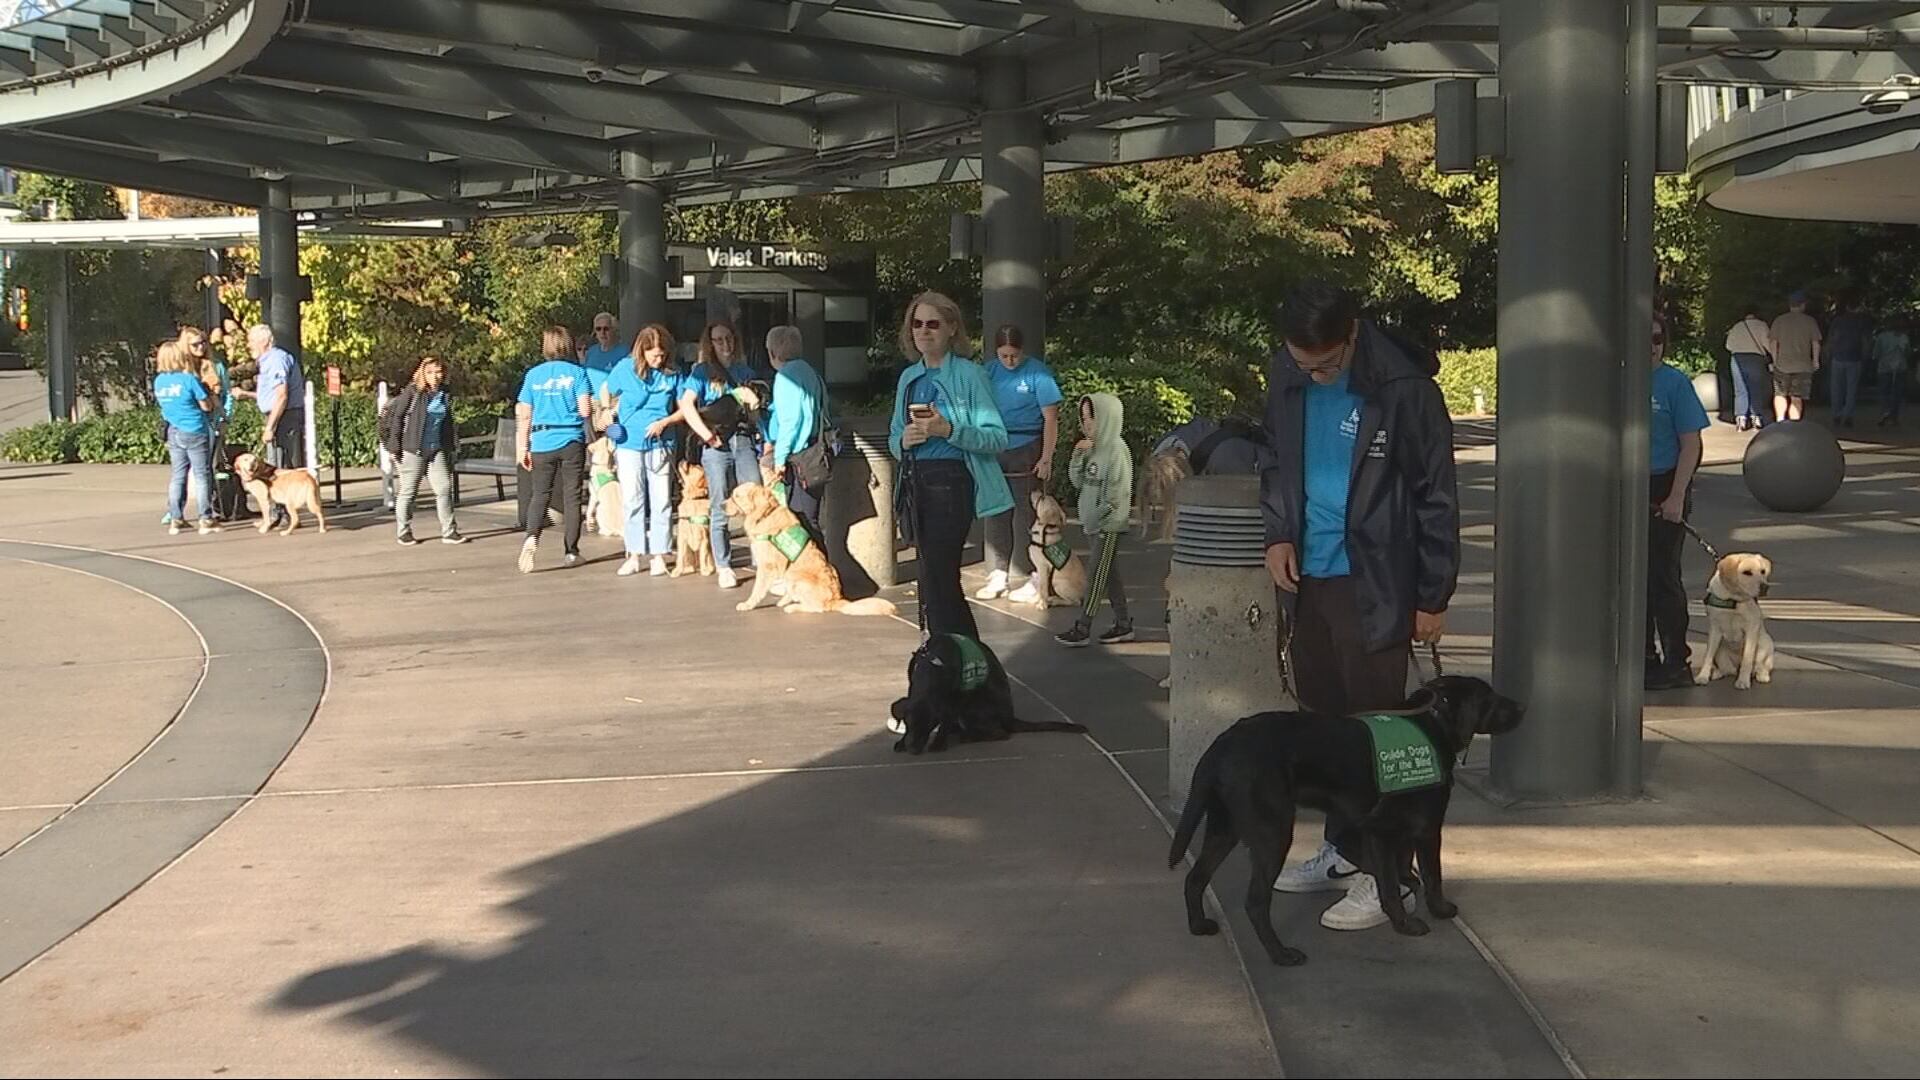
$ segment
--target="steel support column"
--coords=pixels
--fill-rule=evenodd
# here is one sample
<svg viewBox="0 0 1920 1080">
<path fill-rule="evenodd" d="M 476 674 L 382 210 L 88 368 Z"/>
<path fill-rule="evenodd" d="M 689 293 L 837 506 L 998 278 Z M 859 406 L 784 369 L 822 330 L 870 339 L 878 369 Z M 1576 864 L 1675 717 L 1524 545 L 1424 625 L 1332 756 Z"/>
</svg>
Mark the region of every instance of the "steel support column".
<svg viewBox="0 0 1920 1080">
<path fill-rule="evenodd" d="M 55 252 L 56 272 L 53 278 L 47 305 L 47 381 L 50 419 L 75 420 L 78 399 L 77 374 L 71 332 L 69 292 L 72 260 L 70 252 L 63 248 Z"/>
<path fill-rule="evenodd" d="M 1010 323 L 1022 328 L 1030 354 L 1043 354 L 1046 323 L 1044 262 L 1048 248 L 1048 227 L 1044 199 L 1045 130 L 1040 113 L 1027 107 L 1024 67 L 1016 60 L 996 60 L 987 65 L 982 86 L 987 110 L 982 120 L 982 216 L 984 231 L 983 289 L 980 336 L 991 348 L 991 338 L 999 325 Z"/>
<path fill-rule="evenodd" d="M 1617 658 L 1611 776 L 1614 794 L 1629 798 L 1640 795 L 1642 771 L 1643 656 L 1646 644 L 1651 365 L 1649 346 L 1655 304 L 1654 185 L 1659 146 L 1657 0 L 1631 0 L 1628 25 L 1624 285 L 1620 471 Z"/>
<path fill-rule="evenodd" d="M 1501 392 L 1496 495 L 1495 676 L 1501 689 L 1529 705 L 1527 724 L 1493 743 L 1493 785 L 1513 797 L 1564 801 L 1608 793 L 1616 710 L 1619 601 L 1622 364 L 1621 277 L 1626 19 L 1618 0 L 1501 0 L 1499 33 L 1501 90 L 1507 104 L 1507 153 L 1500 172 L 1498 372 Z M 1647 363 L 1644 341 L 1632 356 Z"/>
<path fill-rule="evenodd" d="M 619 318 L 623 343 L 630 345 L 643 325 L 666 320 L 666 243 L 663 190 L 651 181 L 651 161 L 639 152 L 624 150 L 621 154 L 621 173 L 626 178 L 619 192 L 618 219 L 620 259 L 619 290 Z"/>
<path fill-rule="evenodd" d="M 291 182 L 284 178 L 267 182 L 267 201 L 260 214 L 261 270 L 267 279 L 266 323 L 273 330 L 276 345 L 301 359 L 300 294 L 297 227 L 292 209 Z"/>
</svg>

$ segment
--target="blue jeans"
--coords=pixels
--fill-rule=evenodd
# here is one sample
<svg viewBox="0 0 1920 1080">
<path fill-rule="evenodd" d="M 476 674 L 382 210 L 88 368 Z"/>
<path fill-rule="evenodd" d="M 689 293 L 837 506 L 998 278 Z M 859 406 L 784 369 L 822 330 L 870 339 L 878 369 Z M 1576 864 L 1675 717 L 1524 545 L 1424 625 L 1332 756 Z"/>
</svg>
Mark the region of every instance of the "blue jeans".
<svg viewBox="0 0 1920 1080">
<path fill-rule="evenodd" d="M 1771 407 L 1772 385 L 1768 358 L 1765 354 L 1747 353 L 1735 353 L 1732 358 L 1734 362 L 1735 418 L 1756 418 L 1763 424 L 1770 422 L 1772 417 Z"/>
<path fill-rule="evenodd" d="M 626 516 L 623 532 L 626 552 L 631 555 L 663 556 L 671 552 L 670 532 L 671 514 L 670 484 L 672 452 L 666 449 L 638 450 L 621 448 L 616 450 L 615 460 Z"/>
<path fill-rule="evenodd" d="M 754 452 L 751 436 L 737 433 L 721 448 L 704 447 L 701 453 L 701 463 L 709 485 L 712 503 L 710 531 L 716 567 L 731 567 L 732 560 L 725 501 L 736 485 L 761 482 L 758 459 Z"/>
<path fill-rule="evenodd" d="M 188 433 L 170 425 L 167 441 L 172 470 L 169 491 L 169 511 L 174 522 L 184 521 L 190 470 L 195 486 L 194 497 L 202 517 L 212 517 L 211 436 L 206 433 Z"/>
<path fill-rule="evenodd" d="M 1861 360 L 1835 361 L 1831 366 L 1830 391 L 1833 419 L 1852 421 L 1857 406 L 1863 366 Z"/>
</svg>

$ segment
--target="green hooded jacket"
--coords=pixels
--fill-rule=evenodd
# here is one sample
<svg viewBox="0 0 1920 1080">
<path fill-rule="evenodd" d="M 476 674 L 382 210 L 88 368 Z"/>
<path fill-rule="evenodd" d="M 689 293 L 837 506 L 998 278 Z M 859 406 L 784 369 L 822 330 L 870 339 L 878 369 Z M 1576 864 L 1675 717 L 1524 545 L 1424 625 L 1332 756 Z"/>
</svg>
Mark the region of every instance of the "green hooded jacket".
<svg viewBox="0 0 1920 1080">
<path fill-rule="evenodd" d="M 1122 434 L 1124 410 L 1120 398 L 1110 393 L 1100 392 L 1086 396 L 1091 403 L 1095 422 L 1094 445 L 1087 449 L 1075 449 L 1071 457 L 1070 476 L 1080 492 L 1079 515 L 1083 528 L 1089 533 L 1123 533 L 1127 531 L 1131 510 L 1133 467 L 1130 450 Z"/>
</svg>

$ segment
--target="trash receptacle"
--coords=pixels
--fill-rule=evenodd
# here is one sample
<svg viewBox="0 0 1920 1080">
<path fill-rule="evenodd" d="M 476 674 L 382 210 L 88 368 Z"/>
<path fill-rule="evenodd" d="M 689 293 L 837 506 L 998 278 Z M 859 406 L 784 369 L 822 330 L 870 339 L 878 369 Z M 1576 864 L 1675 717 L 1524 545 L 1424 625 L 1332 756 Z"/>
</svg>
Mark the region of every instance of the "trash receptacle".
<svg viewBox="0 0 1920 1080">
<path fill-rule="evenodd" d="M 1202 476 L 1185 479 L 1176 487 L 1174 548 L 1167 585 L 1170 653 L 1169 791 L 1175 806 L 1185 805 L 1194 765 L 1214 738 L 1243 715 L 1292 706 L 1282 687 L 1277 661 L 1280 619 L 1273 582 L 1264 564 L 1265 541 L 1257 476 Z"/>
<path fill-rule="evenodd" d="M 849 598 L 860 599 L 897 583 L 897 557 L 893 499 L 896 465 L 888 447 L 890 418 L 880 417 L 844 421 L 840 427 L 842 446 L 833 463 L 833 472 L 820 510 L 820 527 L 825 537 L 830 560 L 841 579 L 843 591 Z"/>
</svg>

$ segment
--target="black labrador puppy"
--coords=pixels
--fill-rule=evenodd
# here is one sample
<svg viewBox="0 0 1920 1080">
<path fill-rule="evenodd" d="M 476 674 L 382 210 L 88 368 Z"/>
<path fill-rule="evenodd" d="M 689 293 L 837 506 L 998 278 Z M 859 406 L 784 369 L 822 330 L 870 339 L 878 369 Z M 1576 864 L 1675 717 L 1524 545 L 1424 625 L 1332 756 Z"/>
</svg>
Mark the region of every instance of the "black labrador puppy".
<svg viewBox="0 0 1920 1080">
<path fill-rule="evenodd" d="M 1302 712 L 1267 712 L 1241 719 L 1217 737 L 1195 766 L 1189 795 L 1170 850 L 1169 868 L 1178 866 L 1203 818 L 1206 826 L 1202 847 L 1184 883 L 1189 931 L 1197 936 L 1218 933 L 1218 925 L 1203 914 L 1203 893 L 1216 870 L 1238 842 L 1247 845 L 1253 871 L 1244 908 L 1272 962 L 1286 967 L 1303 963 L 1306 955 L 1282 944 L 1271 924 L 1272 890 L 1293 840 L 1296 806 L 1338 810 L 1360 824 L 1363 848 L 1361 869 L 1373 875 L 1388 919 L 1400 934 L 1427 934 L 1427 924 L 1406 912 L 1399 886 L 1402 871 L 1416 854 L 1428 911 L 1438 919 L 1452 919 L 1458 908 L 1444 897 L 1441 861 L 1442 828 L 1453 787 L 1455 762 L 1476 734 L 1499 735 L 1520 724 L 1524 708 L 1476 677 L 1446 676 L 1428 682 L 1395 716 L 1405 716 L 1427 736 L 1439 761 L 1439 783 L 1381 796 L 1368 724 L 1361 719 Z"/>
<path fill-rule="evenodd" d="M 983 643 L 946 634 L 934 634 L 910 658 L 908 668 L 909 694 L 891 703 L 891 715 L 907 729 L 892 749 L 918 755 L 924 751 L 941 752 L 951 743 L 1005 740 L 1016 732 L 1086 732 L 1082 724 L 1060 721 L 1031 722 L 1015 716 L 1010 681 L 998 657 Z"/>
<path fill-rule="evenodd" d="M 723 446 L 734 434 L 752 432 L 771 399 L 771 390 L 764 380 L 753 380 L 735 387 L 712 402 L 699 408 L 699 415 L 708 428 L 722 440 Z M 695 436 L 689 435 L 685 442 L 683 460 L 695 466 L 700 466 L 702 445 Z M 757 475 L 734 479 L 737 484 L 760 483 L 762 479 Z"/>
</svg>

